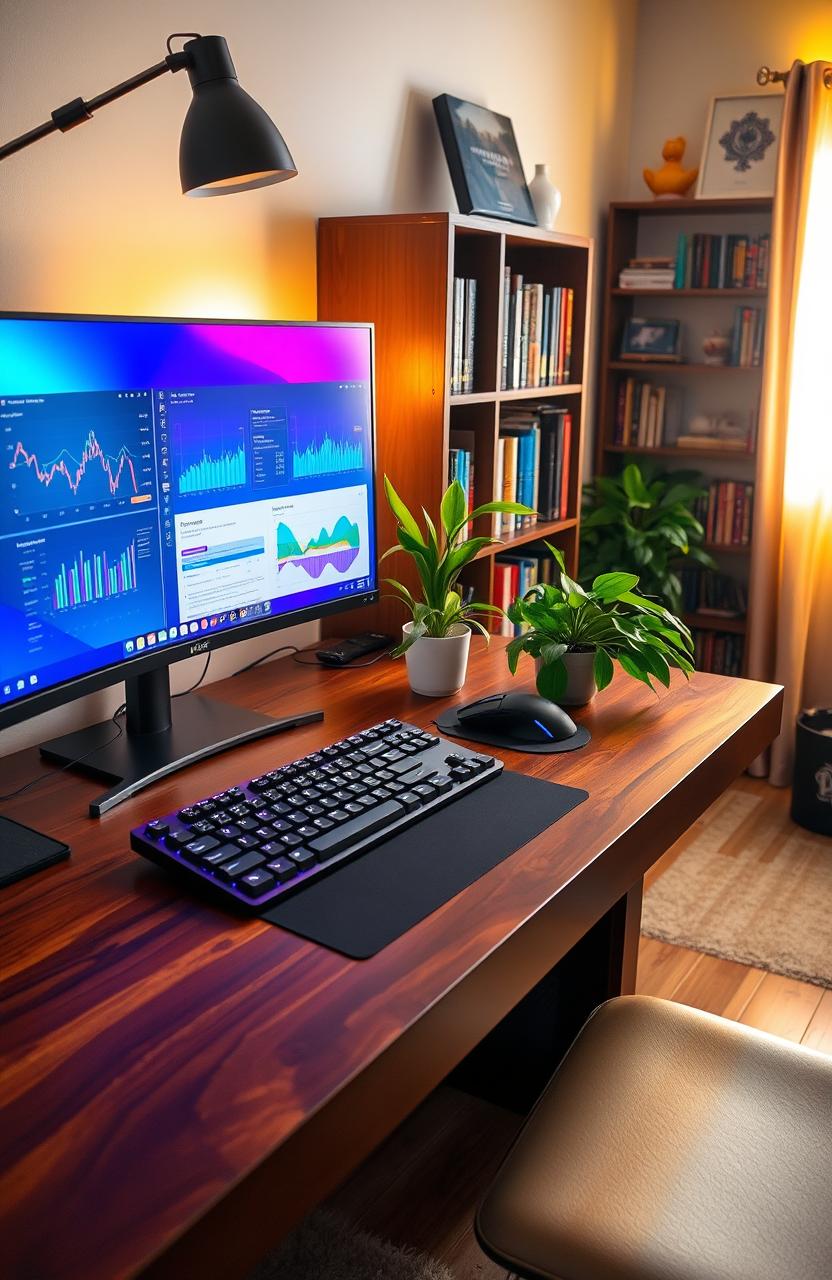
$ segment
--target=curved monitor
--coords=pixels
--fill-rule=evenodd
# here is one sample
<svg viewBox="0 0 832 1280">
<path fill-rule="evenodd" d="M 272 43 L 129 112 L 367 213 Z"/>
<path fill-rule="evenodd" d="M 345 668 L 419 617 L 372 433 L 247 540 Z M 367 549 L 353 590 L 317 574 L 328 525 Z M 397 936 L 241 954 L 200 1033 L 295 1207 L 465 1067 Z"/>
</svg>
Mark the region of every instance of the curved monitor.
<svg viewBox="0 0 832 1280">
<path fill-rule="evenodd" d="M 116 681 L 210 649 L 378 598 L 374 474 L 373 333 L 371 325 L 240 322 L 1 314 L 0 330 L 0 728 Z"/>
</svg>

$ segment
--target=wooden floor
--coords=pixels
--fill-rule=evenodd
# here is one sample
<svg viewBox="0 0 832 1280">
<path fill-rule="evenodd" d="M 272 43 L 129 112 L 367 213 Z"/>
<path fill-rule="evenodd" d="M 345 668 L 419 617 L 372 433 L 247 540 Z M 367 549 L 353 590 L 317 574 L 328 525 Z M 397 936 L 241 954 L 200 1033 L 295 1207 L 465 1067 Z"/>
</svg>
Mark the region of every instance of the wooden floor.
<svg viewBox="0 0 832 1280">
<path fill-rule="evenodd" d="M 507 1273 L 484 1256 L 474 1238 L 472 1224 L 475 1207 L 521 1123 L 519 1117 L 445 1086 L 436 1091 L 356 1173 L 328 1203 L 365 1230 L 432 1255 L 449 1269 L 455 1280 L 503 1280 Z M 645 937 L 641 939 L 637 991 L 675 1000 L 775 1034 L 832 1055 L 832 991 Z M 759 839 L 769 839 L 788 822 L 788 791 L 777 791 L 761 781 L 744 778 L 736 785 L 762 795 L 769 831 L 760 830 Z M 652 870 L 648 885 L 678 857 L 687 840 L 684 836 Z"/>
</svg>

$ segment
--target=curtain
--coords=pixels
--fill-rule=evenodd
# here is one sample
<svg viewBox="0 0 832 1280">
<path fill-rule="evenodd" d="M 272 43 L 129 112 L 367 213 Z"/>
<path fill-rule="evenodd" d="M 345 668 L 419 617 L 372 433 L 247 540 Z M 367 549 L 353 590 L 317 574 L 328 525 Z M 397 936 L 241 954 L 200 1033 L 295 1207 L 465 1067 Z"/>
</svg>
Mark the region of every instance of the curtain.
<svg viewBox="0 0 832 1280">
<path fill-rule="evenodd" d="M 766 757 L 756 761 L 751 771 L 779 786 L 791 782 L 796 715 L 805 706 L 832 706 L 832 64 L 796 62 L 790 70 L 786 92 L 772 226 L 772 250 L 766 356 L 762 391 L 749 600 L 748 673 L 751 678 L 776 681 L 785 687 L 782 730 Z"/>
</svg>

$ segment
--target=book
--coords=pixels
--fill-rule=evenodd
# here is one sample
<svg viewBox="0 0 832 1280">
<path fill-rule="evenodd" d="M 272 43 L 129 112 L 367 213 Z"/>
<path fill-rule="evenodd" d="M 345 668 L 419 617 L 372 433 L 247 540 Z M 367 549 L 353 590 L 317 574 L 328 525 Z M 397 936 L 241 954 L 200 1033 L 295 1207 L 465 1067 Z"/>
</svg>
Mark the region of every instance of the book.
<svg viewBox="0 0 832 1280">
<path fill-rule="evenodd" d="M 462 391 L 467 394 L 474 391 L 474 372 L 476 316 L 477 282 L 475 278 L 467 278 L 464 282 L 463 360 L 462 371 Z"/>
</svg>

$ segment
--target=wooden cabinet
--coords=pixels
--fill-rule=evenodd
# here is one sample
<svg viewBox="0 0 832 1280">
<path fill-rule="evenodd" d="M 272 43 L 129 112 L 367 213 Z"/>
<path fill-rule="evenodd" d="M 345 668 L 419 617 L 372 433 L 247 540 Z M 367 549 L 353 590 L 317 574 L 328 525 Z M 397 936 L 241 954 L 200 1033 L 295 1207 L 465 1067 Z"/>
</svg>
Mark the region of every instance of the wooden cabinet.
<svg viewBox="0 0 832 1280">
<path fill-rule="evenodd" d="M 394 522 L 383 499 L 382 478 L 387 474 L 411 509 L 426 507 L 434 515 L 448 480 L 450 431 L 459 427 L 474 434 L 474 501 L 480 503 L 493 499 L 501 408 L 560 402 L 572 409 L 573 431 L 566 519 L 538 524 L 482 553 L 465 578 L 480 600 L 491 600 L 495 552 L 539 543 L 543 537 L 556 539 L 573 570 L 577 561 L 587 342 L 592 291 L 593 241 L 483 218 L 440 213 L 320 219 L 318 231 L 318 313 L 321 320 L 373 321 L 376 332 L 376 405 L 379 551 L 394 542 Z M 573 348 L 570 385 L 500 391 L 504 317 L 503 288 L 505 267 L 545 286 L 558 285 L 574 289 Z M 453 284 L 455 275 L 477 279 L 477 310 L 472 393 L 451 396 Z M 397 634 L 404 617 L 400 603 L 385 598 L 378 606 L 331 619 L 327 634 L 346 634 L 373 628 Z M 396 566 L 394 575 L 414 584 L 403 559 Z"/>
</svg>

